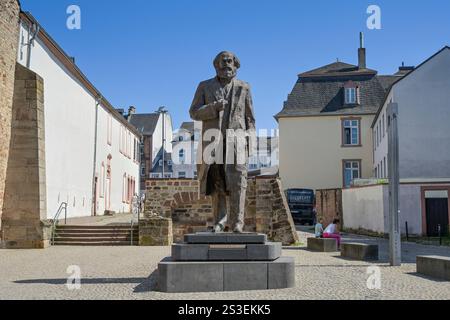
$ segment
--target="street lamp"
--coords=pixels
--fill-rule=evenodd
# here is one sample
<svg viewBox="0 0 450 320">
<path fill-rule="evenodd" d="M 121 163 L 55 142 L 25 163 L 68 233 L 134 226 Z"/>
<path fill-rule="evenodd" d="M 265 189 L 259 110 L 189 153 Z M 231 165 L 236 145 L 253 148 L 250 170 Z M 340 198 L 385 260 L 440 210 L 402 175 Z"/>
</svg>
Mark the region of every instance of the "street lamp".
<svg viewBox="0 0 450 320">
<path fill-rule="evenodd" d="M 164 180 L 165 176 L 165 144 L 166 140 L 165 135 L 165 114 L 169 113 L 168 112 L 168 110 L 164 107 L 166 106 L 160 106 L 156 112 L 157 113 L 161 115 L 162 115 L 162 177 Z"/>
</svg>

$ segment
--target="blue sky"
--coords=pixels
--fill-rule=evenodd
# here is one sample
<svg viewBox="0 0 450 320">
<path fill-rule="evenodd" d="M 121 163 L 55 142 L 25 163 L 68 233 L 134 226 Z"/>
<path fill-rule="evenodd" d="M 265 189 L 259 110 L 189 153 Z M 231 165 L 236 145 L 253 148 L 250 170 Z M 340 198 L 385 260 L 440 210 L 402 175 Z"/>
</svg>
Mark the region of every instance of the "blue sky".
<svg viewBox="0 0 450 320">
<path fill-rule="evenodd" d="M 403 61 L 408 65 L 416 65 L 450 43 L 450 0 L 409 1 L 321 0 L 189 0 L 70 0 L 21 0 L 22 10 L 31 12 L 68 54 L 75 57 L 77 64 L 93 83 L 114 106 L 126 108 L 134 104 L 140 112 L 152 112 L 163 105 L 171 111 L 175 129 L 184 121 L 190 120 L 188 111 L 198 82 L 215 76 L 211 61 L 219 51 L 228 50 L 236 52 L 242 64 L 238 77 L 251 84 L 258 128 L 276 128 L 277 124 L 273 117 L 281 108 L 297 79 L 297 74 L 336 61 L 336 59 L 356 65 L 360 30 L 365 32 L 368 66 L 382 74 L 393 74 Z M 367 6 L 375 4 L 381 8 L 382 30 L 370 30 L 366 28 Z M 81 8 L 81 30 L 66 29 L 66 9 L 73 3 Z"/>
</svg>

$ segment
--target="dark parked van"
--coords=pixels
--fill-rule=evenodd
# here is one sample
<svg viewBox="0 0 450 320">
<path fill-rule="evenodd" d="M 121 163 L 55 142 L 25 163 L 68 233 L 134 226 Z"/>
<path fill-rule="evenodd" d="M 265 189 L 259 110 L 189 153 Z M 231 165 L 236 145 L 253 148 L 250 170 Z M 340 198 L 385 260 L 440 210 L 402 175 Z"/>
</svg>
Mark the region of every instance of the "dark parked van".
<svg viewBox="0 0 450 320">
<path fill-rule="evenodd" d="M 314 191 L 309 189 L 288 189 L 286 193 L 288 203 L 294 222 L 302 224 L 307 223 L 312 224 L 314 223 L 315 215 L 314 209 L 315 205 L 315 198 Z"/>
</svg>

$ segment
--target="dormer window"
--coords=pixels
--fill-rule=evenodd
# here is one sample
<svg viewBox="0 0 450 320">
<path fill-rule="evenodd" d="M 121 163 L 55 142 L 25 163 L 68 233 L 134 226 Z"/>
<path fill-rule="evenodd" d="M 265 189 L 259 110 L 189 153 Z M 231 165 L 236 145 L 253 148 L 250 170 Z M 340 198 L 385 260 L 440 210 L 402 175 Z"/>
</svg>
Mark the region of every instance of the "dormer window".
<svg viewBox="0 0 450 320">
<path fill-rule="evenodd" d="M 345 103 L 348 104 L 356 104 L 356 88 L 346 88 L 345 91 Z"/>
<path fill-rule="evenodd" d="M 348 105 L 352 105 L 359 104 L 359 90 L 358 86 L 351 81 L 347 82 L 344 87 L 345 99 L 345 104 Z"/>
</svg>

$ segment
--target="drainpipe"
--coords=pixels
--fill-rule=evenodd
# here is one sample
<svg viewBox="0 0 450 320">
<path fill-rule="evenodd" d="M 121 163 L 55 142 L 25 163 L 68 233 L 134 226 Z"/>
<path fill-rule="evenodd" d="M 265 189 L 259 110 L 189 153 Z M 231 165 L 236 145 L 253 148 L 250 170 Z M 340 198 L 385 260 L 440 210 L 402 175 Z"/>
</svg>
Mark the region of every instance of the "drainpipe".
<svg viewBox="0 0 450 320">
<path fill-rule="evenodd" d="M 28 36 L 30 36 L 31 30 L 32 28 L 34 31 L 32 35 L 27 44 L 22 45 L 24 46 L 28 46 L 27 55 L 26 67 L 29 69 L 30 69 L 31 59 L 31 52 L 34 41 L 36 38 L 40 30 L 40 26 L 36 23 L 33 23 L 32 27 L 28 29 Z"/>
<path fill-rule="evenodd" d="M 96 100 L 95 105 L 95 118 L 94 139 L 94 149 L 93 166 L 93 170 L 92 191 L 92 215 L 93 217 L 96 212 L 96 186 L 95 182 L 96 174 L 96 170 L 97 150 L 98 128 L 98 108 L 102 101 L 103 97 L 99 96 Z"/>
</svg>

